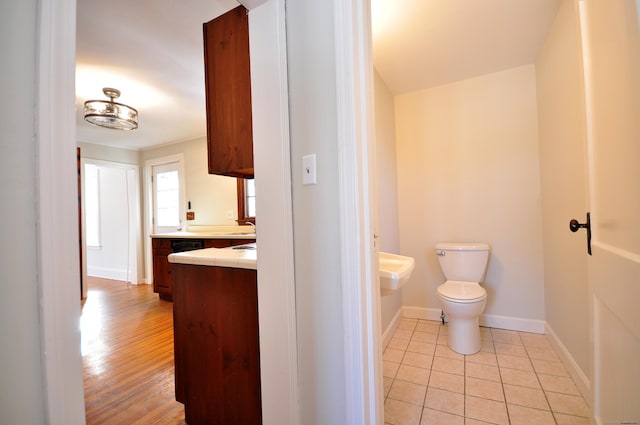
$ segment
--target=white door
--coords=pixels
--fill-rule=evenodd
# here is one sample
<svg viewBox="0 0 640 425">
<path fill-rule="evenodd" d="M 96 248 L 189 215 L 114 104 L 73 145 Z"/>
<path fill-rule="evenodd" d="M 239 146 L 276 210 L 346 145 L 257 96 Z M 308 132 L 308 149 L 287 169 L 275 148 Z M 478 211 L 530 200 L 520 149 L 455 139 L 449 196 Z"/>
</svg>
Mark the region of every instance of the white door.
<svg viewBox="0 0 640 425">
<path fill-rule="evenodd" d="M 588 258 L 588 266 L 593 336 L 593 371 L 592 384 L 594 399 L 594 415 L 596 424 L 640 424 L 640 165 L 640 41 L 638 5 L 637 0 L 583 0 L 581 4 L 587 109 L 589 193 L 593 235 L 593 255 Z"/>
<path fill-rule="evenodd" d="M 163 233 L 174 232 L 178 230 L 182 230 L 182 218 L 184 210 L 183 199 L 180 168 L 180 162 L 174 162 L 158 165 L 153 165 L 152 170 L 153 202 L 153 233 Z"/>
</svg>

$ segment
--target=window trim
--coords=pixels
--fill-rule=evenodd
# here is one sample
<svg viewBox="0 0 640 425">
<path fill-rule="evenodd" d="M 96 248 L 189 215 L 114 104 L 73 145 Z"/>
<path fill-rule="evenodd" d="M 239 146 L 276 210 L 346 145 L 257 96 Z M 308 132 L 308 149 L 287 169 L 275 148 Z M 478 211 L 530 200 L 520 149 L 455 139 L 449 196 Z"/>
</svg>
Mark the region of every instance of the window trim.
<svg viewBox="0 0 640 425">
<path fill-rule="evenodd" d="M 101 250 L 102 235 L 101 234 L 101 202 L 100 179 L 100 166 L 94 162 L 86 161 L 82 161 L 82 196 L 84 207 L 82 212 L 84 220 L 84 236 L 87 250 Z M 91 188 L 94 192 L 95 208 L 91 208 L 89 204 L 92 198 L 87 194 L 90 187 L 87 167 L 91 167 L 95 168 L 94 180 Z M 88 237 L 93 233 L 89 231 L 90 223 L 96 225 L 95 232 L 96 241 L 93 241 Z"/>
<path fill-rule="evenodd" d="M 151 178 L 152 186 L 152 220 L 154 233 L 163 233 L 170 229 L 174 228 L 178 231 L 182 228 L 183 222 L 183 218 L 185 214 L 184 206 L 186 195 L 183 191 L 184 186 L 183 184 L 184 176 L 179 160 L 172 162 L 153 165 L 151 170 L 152 172 Z M 176 215 L 171 214 L 176 220 L 177 224 L 169 223 L 160 223 L 160 210 L 165 209 L 160 207 L 159 202 L 160 180 L 158 176 L 166 173 L 176 173 L 178 184 L 176 189 L 178 193 L 176 206 L 177 208 Z"/>
<path fill-rule="evenodd" d="M 246 187 L 244 178 L 237 178 L 237 208 L 238 206 L 237 214 L 237 218 L 236 222 L 241 225 L 251 222 L 255 225 L 256 217 L 250 217 L 246 215 Z"/>
</svg>

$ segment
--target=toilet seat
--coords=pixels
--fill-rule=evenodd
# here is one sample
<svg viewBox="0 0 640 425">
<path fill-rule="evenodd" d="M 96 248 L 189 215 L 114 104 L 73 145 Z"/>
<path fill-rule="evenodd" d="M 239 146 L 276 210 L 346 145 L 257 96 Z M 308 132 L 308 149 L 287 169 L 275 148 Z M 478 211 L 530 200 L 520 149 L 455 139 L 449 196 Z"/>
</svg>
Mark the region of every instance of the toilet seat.
<svg viewBox="0 0 640 425">
<path fill-rule="evenodd" d="M 487 298 L 486 290 L 476 282 L 448 281 L 437 287 L 438 295 L 445 300 L 457 303 L 472 303 L 482 301 Z"/>
</svg>

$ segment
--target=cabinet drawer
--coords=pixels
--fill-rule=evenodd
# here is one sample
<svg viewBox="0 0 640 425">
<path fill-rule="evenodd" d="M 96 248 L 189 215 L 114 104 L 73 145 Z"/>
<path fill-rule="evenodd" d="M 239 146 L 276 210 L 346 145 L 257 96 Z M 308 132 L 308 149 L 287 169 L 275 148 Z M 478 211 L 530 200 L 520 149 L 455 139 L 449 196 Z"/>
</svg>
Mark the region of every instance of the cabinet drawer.
<svg viewBox="0 0 640 425">
<path fill-rule="evenodd" d="M 171 241 L 170 239 L 160 238 L 153 238 L 152 241 L 152 247 L 154 250 L 157 249 L 167 250 L 170 251 L 171 249 Z"/>
</svg>

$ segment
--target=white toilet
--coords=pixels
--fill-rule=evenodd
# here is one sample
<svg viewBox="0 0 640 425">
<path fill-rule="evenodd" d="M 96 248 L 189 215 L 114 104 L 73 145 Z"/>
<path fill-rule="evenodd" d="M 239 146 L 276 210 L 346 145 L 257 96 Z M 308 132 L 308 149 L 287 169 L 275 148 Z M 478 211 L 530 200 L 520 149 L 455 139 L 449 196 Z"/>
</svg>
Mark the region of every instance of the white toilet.
<svg viewBox="0 0 640 425">
<path fill-rule="evenodd" d="M 490 248 L 488 244 L 476 243 L 438 243 L 436 247 L 436 253 L 441 269 L 447 281 L 437 288 L 438 297 L 449 322 L 448 345 L 452 350 L 461 354 L 473 354 L 479 351 L 481 347 L 481 341 L 478 318 L 485 308 L 487 296 L 486 290 L 479 284 L 484 281 L 489 256 Z"/>
</svg>

